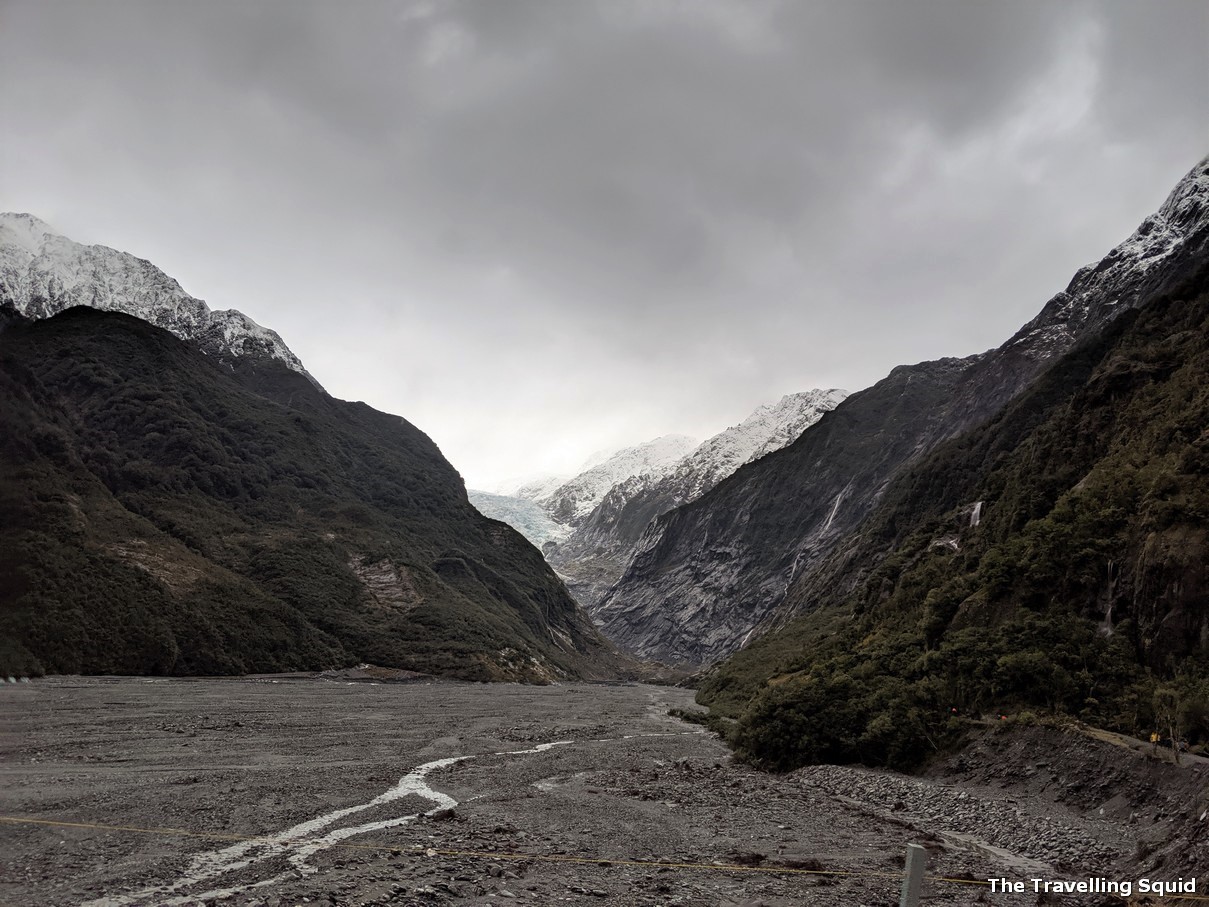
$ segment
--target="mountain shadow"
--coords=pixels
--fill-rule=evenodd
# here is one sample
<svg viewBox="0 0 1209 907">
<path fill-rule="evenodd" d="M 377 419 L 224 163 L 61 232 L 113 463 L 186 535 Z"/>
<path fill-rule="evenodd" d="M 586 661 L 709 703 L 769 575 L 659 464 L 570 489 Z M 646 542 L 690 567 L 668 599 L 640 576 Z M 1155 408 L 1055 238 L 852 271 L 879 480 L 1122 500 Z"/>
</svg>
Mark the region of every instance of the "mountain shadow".
<svg viewBox="0 0 1209 907">
<path fill-rule="evenodd" d="M 140 319 L 79 307 L 31 323 L 7 307 L 0 326 L 0 672 L 217 674 L 315 669 L 366 662 L 469 679 L 541 681 L 615 673 L 618 661 L 536 550 L 509 526 L 483 517 L 469 505 L 461 478 L 429 438 L 402 418 L 330 397 L 299 372 L 268 358 L 221 361 Z"/>
</svg>

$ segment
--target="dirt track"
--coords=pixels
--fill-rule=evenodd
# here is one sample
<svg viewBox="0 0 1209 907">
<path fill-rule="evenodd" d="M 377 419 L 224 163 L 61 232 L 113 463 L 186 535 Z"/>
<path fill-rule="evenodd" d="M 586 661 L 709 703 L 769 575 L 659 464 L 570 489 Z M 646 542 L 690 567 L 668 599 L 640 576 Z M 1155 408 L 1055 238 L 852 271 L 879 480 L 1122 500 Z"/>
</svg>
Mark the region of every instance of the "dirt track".
<svg viewBox="0 0 1209 907">
<path fill-rule="evenodd" d="M 0 901 L 3 905 L 300 904 L 411 904 L 828 905 L 897 905 L 901 858 L 908 840 L 929 844 L 929 876 L 982 879 L 1063 857 L 1111 864 L 1117 849 L 1133 845 L 1117 823 L 1056 816 L 1044 836 L 996 848 L 976 819 L 1006 806 L 900 776 L 831 767 L 772 778 L 737 765 L 711 735 L 667 716 L 668 707 L 692 705 L 689 691 L 640 685 L 494 686 L 446 683 L 396 685 L 255 679 L 183 680 L 56 678 L 0 689 L 0 816 L 121 827 L 116 829 L 0 822 Z M 926 904 L 1037 904 L 1036 896 L 991 896 L 980 886 L 928 881 Z M 626 863 L 748 864 L 746 871 Z M 956 829 L 945 813 L 967 812 L 973 829 Z M 789 868 L 838 871 L 840 875 L 784 872 Z M 1018 811 L 1010 826 L 1035 821 Z M 178 829 L 190 836 L 131 829 Z M 1046 903 L 1106 903 L 1102 899 Z"/>
</svg>

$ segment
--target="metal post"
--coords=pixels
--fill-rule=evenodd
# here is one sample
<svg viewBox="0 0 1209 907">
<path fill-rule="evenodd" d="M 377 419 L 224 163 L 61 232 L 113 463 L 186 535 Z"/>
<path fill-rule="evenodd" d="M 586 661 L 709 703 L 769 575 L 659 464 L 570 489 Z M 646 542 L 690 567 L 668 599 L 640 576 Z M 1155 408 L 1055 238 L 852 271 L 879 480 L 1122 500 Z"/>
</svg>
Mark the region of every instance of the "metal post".
<svg viewBox="0 0 1209 907">
<path fill-rule="evenodd" d="M 926 859 L 926 851 L 922 846 L 908 843 L 905 869 L 905 873 L 900 901 L 900 907 L 919 907 Z"/>
</svg>

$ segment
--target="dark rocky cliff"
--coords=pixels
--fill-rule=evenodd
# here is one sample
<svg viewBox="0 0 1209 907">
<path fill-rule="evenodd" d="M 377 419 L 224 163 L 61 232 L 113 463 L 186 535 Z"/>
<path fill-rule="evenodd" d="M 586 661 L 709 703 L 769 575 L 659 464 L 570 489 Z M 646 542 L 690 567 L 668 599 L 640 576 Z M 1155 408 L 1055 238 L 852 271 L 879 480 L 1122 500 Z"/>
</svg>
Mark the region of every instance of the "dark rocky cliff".
<svg viewBox="0 0 1209 907">
<path fill-rule="evenodd" d="M 966 717 L 1052 711 L 1136 736 L 1154 731 L 1209 743 L 1209 327 L 1209 271 L 1203 260 L 1184 283 L 1121 316 L 1059 360 L 991 420 L 942 444 L 897 475 L 868 519 L 834 548 L 818 569 L 798 577 L 785 596 L 781 615 L 790 618 L 712 669 L 702 681 L 700 699 L 739 720 L 734 742 L 749 757 L 783 768 L 806 762 L 858 761 L 912 767 L 962 737 Z"/>
<path fill-rule="evenodd" d="M 869 514 L 896 473 L 935 447 L 994 416 L 1046 367 L 1081 341 L 1095 336 L 1117 316 L 1169 291 L 1203 265 L 1209 240 L 1209 162 L 1206 158 L 1180 183 L 1155 215 L 1097 265 L 1081 269 L 1065 290 L 1048 302 L 1037 317 L 999 348 L 978 356 L 898 368 L 872 388 L 848 398 L 788 448 L 744 468 L 696 502 L 659 518 L 648 530 L 630 567 L 595 614 L 608 637 L 640 656 L 684 664 L 705 664 L 732 653 L 759 629 L 787 616 L 782 604 L 790 584 L 819 567 L 831 550 Z"/>
<path fill-rule="evenodd" d="M 610 588 L 619 580 L 633 556 L 649 524 L 658 517 L 701 496 L 747 462 L 753 462 L 791 443 L 843 400 L 847 393 L 838 389 L 814 390 L 787 395 L 775 404 L 762 405 L 746 419 L 707 440 L 672 468 L 650 474 L 635 476 L 614 486 L 572 533 L 549 552 L 548 558 L 564 576 L 577 600 L 595 617 Z"/>
</svg>

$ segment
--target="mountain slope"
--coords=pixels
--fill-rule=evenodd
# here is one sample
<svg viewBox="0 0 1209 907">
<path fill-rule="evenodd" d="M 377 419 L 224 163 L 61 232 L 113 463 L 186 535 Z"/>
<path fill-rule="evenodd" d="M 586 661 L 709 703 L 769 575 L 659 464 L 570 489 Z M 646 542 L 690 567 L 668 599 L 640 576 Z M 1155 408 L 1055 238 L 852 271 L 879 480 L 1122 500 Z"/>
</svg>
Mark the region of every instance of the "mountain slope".
<svg viewBox="0 0 1209 907">
<path fill-rule="evenodd" d="M 841 537 L 869 507 L 863 489 L 875 487 L 885 475 L 917 452 L 919 428 L 945 405 L 972 361 L 952 359 L 897 369 L 874 387 L 854 395 L 821 418 L 792 445 L 745 466 L 697 500 L 660 516 L 649 524 L 623 577 L 594 611 L 594 618 L 608 638 L 638 655 L 666 662 L 691 665 L 715 660 L 738 648 L 756 625 L 778 604 L 801 561 L 800 552 L 822 547 Z"/>
<path fill-rule="evenodd" d="M 536 495 L 532 498 L 557 522 L 573 528 L 587 518 L 613 486 L 634 477 L 661 473 L 676 463 L 694 447 L 697 441 L 686 436 L 673 434 L 660 437 L 616 452 L 602 462 L 587 469 L 550 491 L 546 490 L 545 483 L 537 483 L 522 488 L 518 493 L 522 496 Z"/>
<path fill-rule="evenodd" d="M 655 518 L 700 496 L 744 464 L 758 459 L 790 443 L 847 395 L 844 390 L 815 390 L 787 395 L 775 404 L 763 404 L 739 424 L 728 428 L 699 445 L 670 468 L 656 473 L 636 476 L 614 485 L 577 529 L 548 556 L 565 576 L 576 599 L 592 614 L 633 557 L 634 549 L 649 523 Z"/>
<path fill-rule="evenodd" d="M 314 381 L 277 333 L 262 327 L 236 310 L 211 311 L 204 302 L 185 293 L 178 283 L 147 261 L 104 246 L 79 244 L 54 232 L 47 224 L 29 214 L 0 213 L 0 304 L 9 303 L 29 318 L 44 318 L 78 305 L 132 315 L 171 332 L 223 361 L 246 358 L 277 361 Z"/>
<path fill-rule="evenodd" d="M 474 679 L 544 680 L 613 670 L 613 655 L 537 552 L 509 526 L 482 517 L 470 506 L 459 476 L 425 435 L 400 417 L 331 398 L 281 362 L 244 360 L 233 370 L 140 319 L 78 307 L 32 324 L 7 308 L 0 345 L 0 660 L 7 671 L 195 674 L 318 668 L 362 661 Z"/>
<path fill-rule="evenodd" d="M 1048 302 L 1040 314 L 1000 348 L 972 358 L 900 367 L 875 386 L 848 398 L 789 447 L 743 468 L 697 501 L 657 519 L 646 532 L 628 569 L 594 614 L 608 637 L 638 655 L 683 664 L 712 662 L 737 650 L 757 629 L 787 616 L 782 605 L 793 581 L 819 567 L 830 551 L 870 513 L 894 475 L 941 443 L 995 416 L 1051 362 L 1082 340 L 1096 336 L 1112 319 L 1181 283 L 1202 262 L 1209 237 L 1209 162 L 1206 158 L 1180 183 L 1155 215 L 1097 265 L 1080 270 L 1066 289 Z"/>
<path fill-rule="evenodd" d="M 797 580 L 787 595 L 799 616 L 712 670 L 699 697 L 723 713 L 742 716 L 736 741 L 746 756 L 782 769 L 812 761 L 857 761 L 911 767 L 961 731 L 948 715 L 1050 708 L 1135 735 L 1160 726 L 1195 742 L 1209 740 L 1209 407 L 1209 268 L 1203 258 L 1186 273 L 1187 283 L 1123 317 L 1064 357 L 989 423 L 942 445 L 895 480 L 871 518 L 814 572 Z"/>
</svg>

